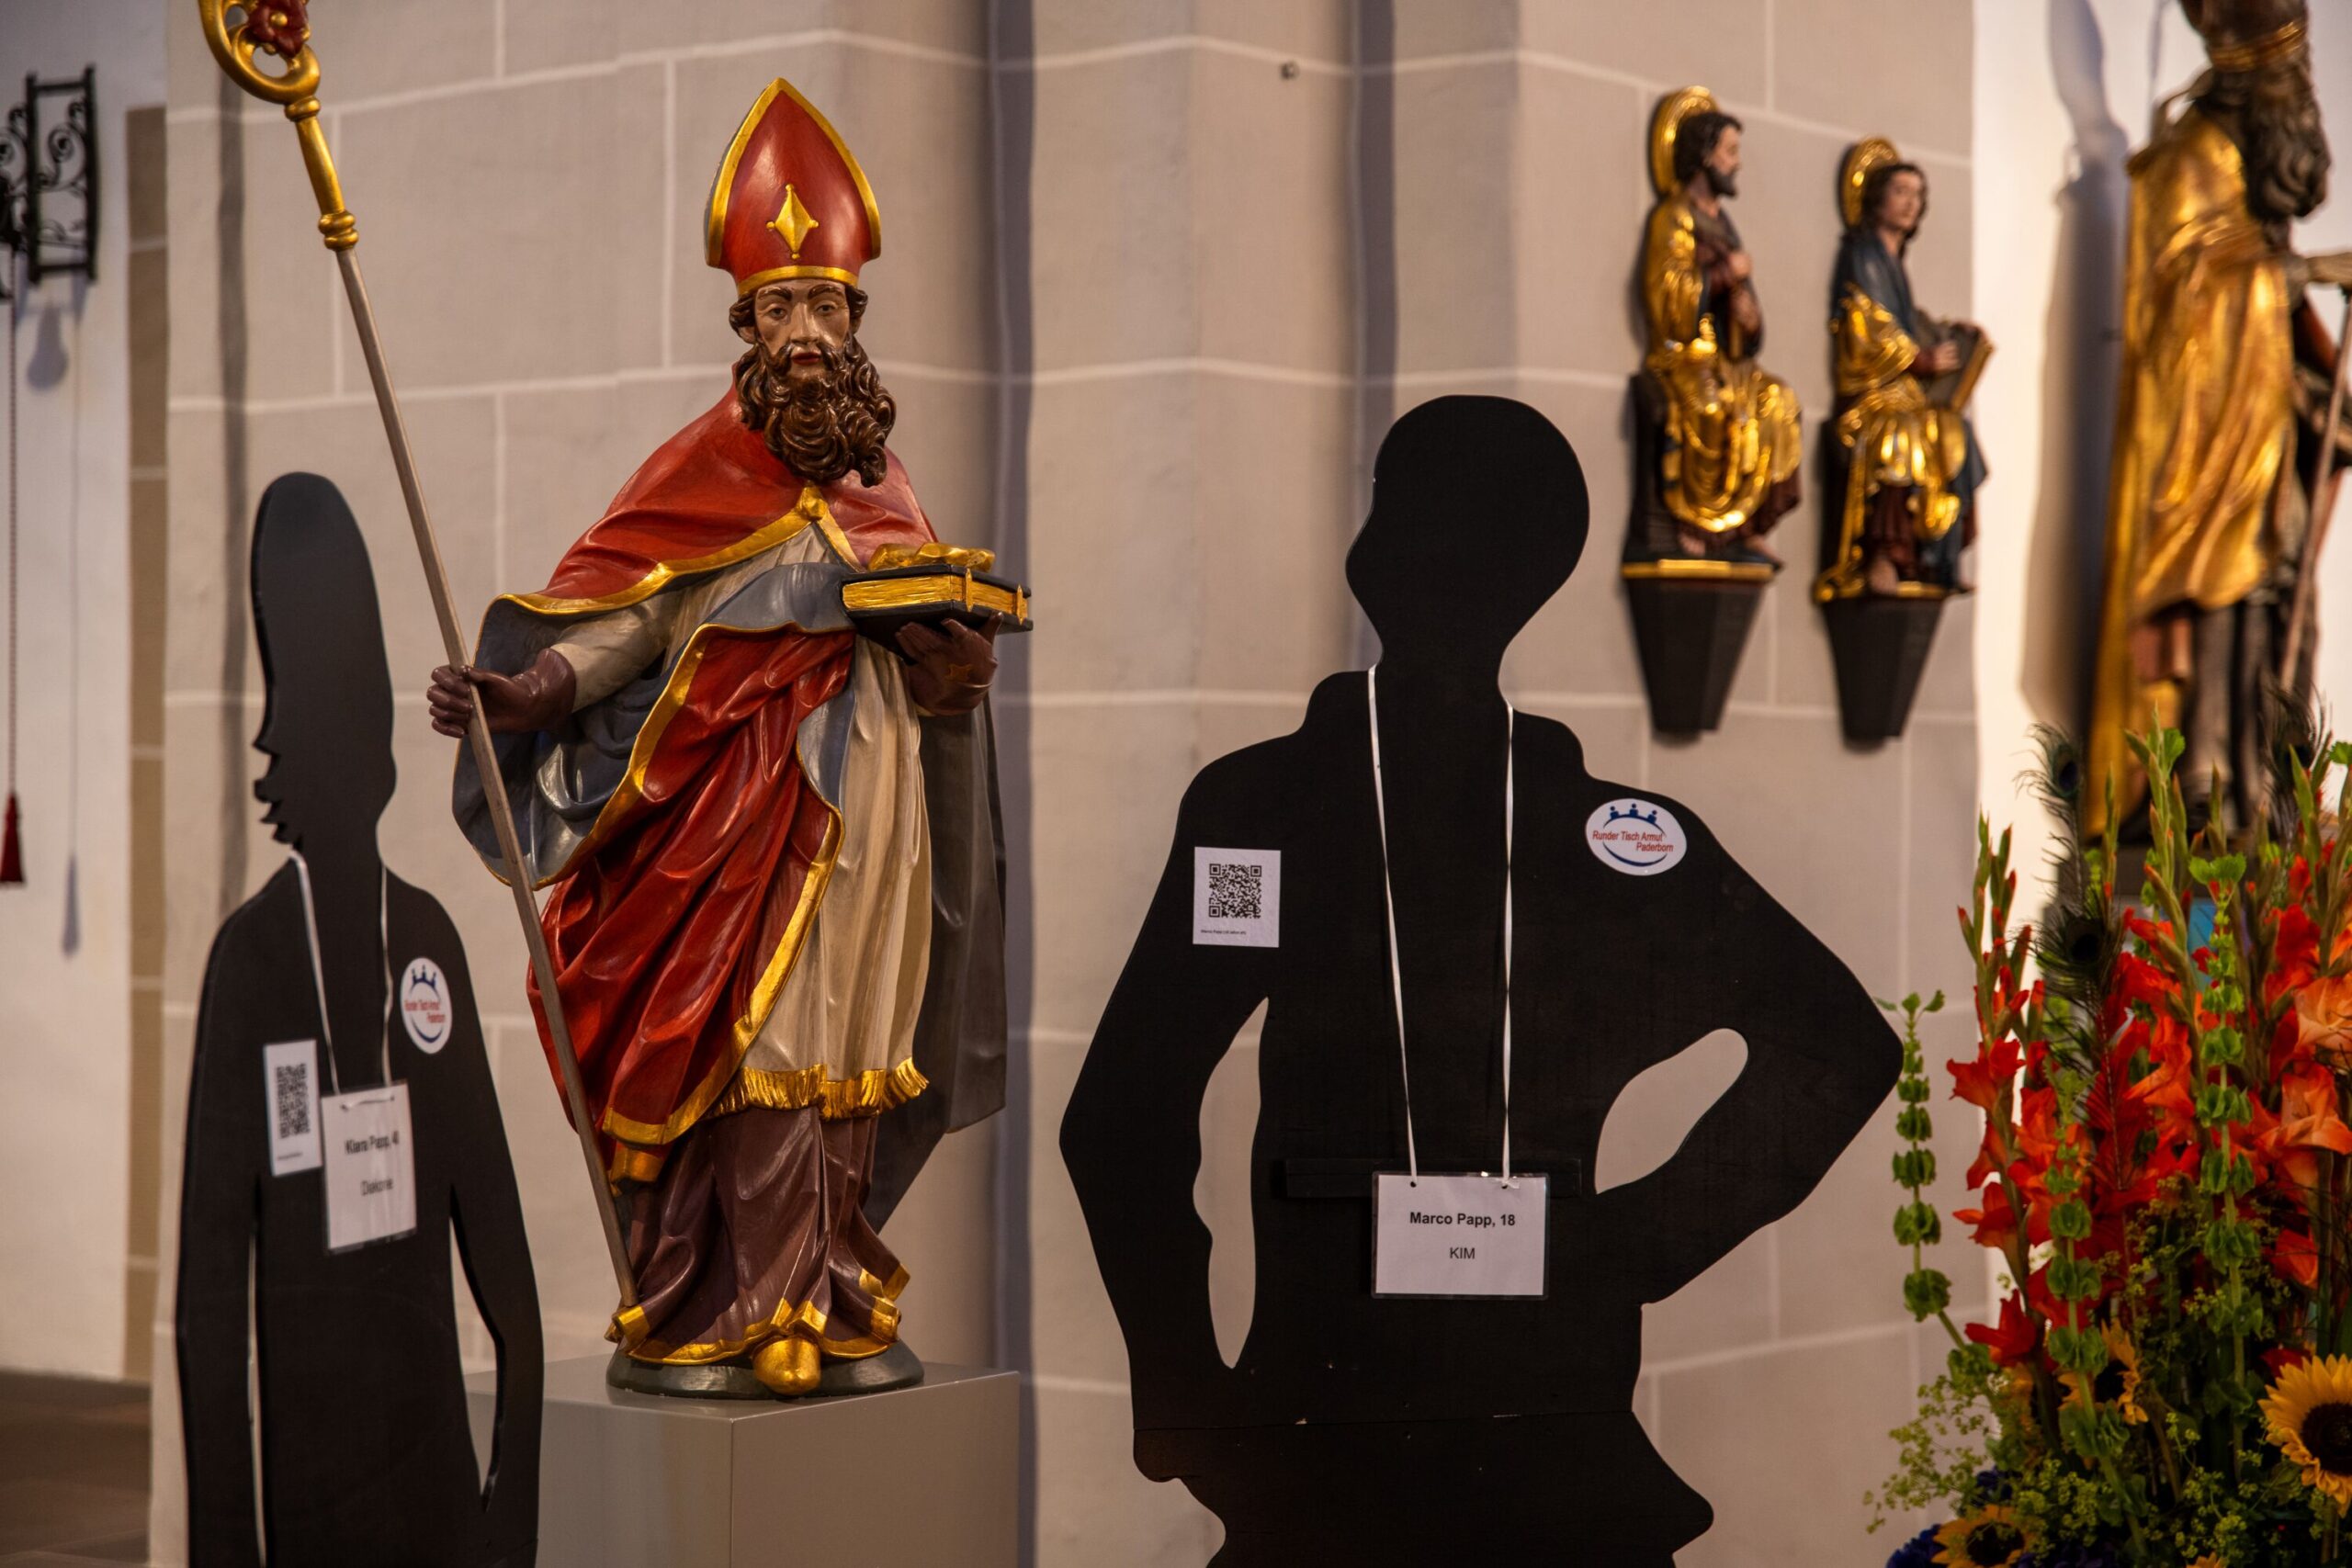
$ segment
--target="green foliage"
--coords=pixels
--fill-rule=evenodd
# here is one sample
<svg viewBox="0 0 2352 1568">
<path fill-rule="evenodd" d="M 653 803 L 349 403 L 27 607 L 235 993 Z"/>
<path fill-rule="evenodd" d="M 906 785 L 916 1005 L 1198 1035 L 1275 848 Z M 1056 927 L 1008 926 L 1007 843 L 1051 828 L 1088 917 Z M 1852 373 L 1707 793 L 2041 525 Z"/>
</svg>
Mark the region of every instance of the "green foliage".
<svg viewBox="0 0 2352 1568">
<path fill-rule="evenodd" d="M 1925 1145 L 1932 1134 L 1932 1119 L 1924 1103 L 1930 1095 L 1918 1031 L 1919 1018 L 1941 1010 L 1945 999 L 1940 990 L 1924 1003 L 1915 991 L 1897 1003 L 1878 999 L 1882 1009 L 1902 1014 L 1904 1024 L 1902 1068 L 1896 1096 L 1903 1106 L 1895 1123 L 1907 1146 L 1893 1159 L 1894 1179 L 1910 1196 L 1894 1213 L 1894 1231 L 1898 1244 L 1912 1248 L 1912 1266 L 1904 1280 L 1904 1303 L 1917 1322 L 1939 1317 L 1956 1345 L 1962 1338 L 1948 1314 L 1951 1287 L 1948 1276 L 1924 1264 L 1922 1250 L 1941 1241 L 1940 1214 L 1923 1194 L 1936 1176 L 1934 1150 Z"/>
<path fill-rule="evenodd" d="M 1916 1418 L 1891 1433 L 1900 1453 L 1897 1468 L 1883 1486 L 1864 1498 L 1873 1511 L 1872 1532 L 1884 1526 L 1889 1516 L 1947 1506 L 1949 1500 L 1973 1497 L 1988 1450 L 1997 1450 L 2005 1441 L 1995 1414 L 1995 1371 L 1989 1360 L 1973 1362 L 1955 1351 L 1955 1364 L 1945 1375 L 1919 1388 Z"/>
</svg>

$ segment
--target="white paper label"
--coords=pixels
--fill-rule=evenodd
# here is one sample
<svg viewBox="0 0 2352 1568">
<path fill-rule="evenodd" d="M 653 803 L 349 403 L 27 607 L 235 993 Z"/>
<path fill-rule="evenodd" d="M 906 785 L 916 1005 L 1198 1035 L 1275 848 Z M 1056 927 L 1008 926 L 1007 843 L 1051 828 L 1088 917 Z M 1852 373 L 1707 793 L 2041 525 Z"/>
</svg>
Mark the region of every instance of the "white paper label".
<svg viewBox="0 0 2352 1568">
<path fill-rule="evenodd" d="M 1625 874 L 1642 876 L 1659 874 L 1679 863 L 1688 849 L 1687 836 L 1671 811 L 1661 804 L 1628 796 L 1603 804 L 1589 816 L 1585 828 L 1589 849 L 1604 864 Z"/>
<path fill-rule="evenodd" d="M 315 1042 L 306 1040 L 265 1045 L 266 1125 L 270 1129 L 270 1167 L 273 1177 L 317 1168 L 322 1162 Z"/>
<path fill-rule="evenodd" d="M 436 1054 L 450 1039 L 452 1012 L 448 988 L 441 967 L 430 958 L 421 957 L 411 960 L 401 972 L 398 1004 L 403 1026 L 414 1045 L 424 1054 Z"/>
<path fill-rule="evenodd" d="M 1272 948 L 1279 946 L 1281 853 L 1274 851 L 1195 847 L 1194 944 Z"/>
<path fill-rule="evenodd" d="M 1509 1187 L 1493 1176 L 1382 1173 L 1376 1177 L 1374 1294 L 1380 1296 L 1532 1297 L 1545 1295 L 1545 1210 L 1548 1179 L 1544 1176 L 1519 1176 Z"/>
<path fill-rule="evenodd" d="M 410 1104 L 407 1084 L 395 1083 L 388 1087 L 328 1097 L 322 1101 L 325 1149 L 329 1251 L 337 1251 L 408 1234 L 416 1228 L 416 1202 Z"/>
</svg>

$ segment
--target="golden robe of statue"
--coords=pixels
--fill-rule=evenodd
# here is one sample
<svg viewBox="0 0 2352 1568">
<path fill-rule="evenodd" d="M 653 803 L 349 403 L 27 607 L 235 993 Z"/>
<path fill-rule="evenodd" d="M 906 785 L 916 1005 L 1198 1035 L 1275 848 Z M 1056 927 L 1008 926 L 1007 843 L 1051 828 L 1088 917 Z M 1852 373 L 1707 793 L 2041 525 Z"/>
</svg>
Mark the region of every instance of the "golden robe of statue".
<svg viewBox="0 0 2352 1568">
<path fill-rule="evenodd" d="M 2227 133 L 2192 106 L 2131 161 L 2131 211 L 2126 256 L 2123 359 L 2111 468 L 2106 575 L 2096 671 L 2086 824 L 2094 833 L 2106 826 L 2105 787 L 2112 784 L 2118 817 L 2130 815 L 2144 787 L 2123 738 L 2156 719 L 2168 727 L 2182 722 L 2180 682 L 2142 677 L 2158 615 L 2185 606 L 2210 611 L 2238 604 L 2269 577 L 2278 562 L 2275 513 L 2296 435 L 2295 359 L 2287 259 L 2249 209 L 2240 152 Z"/>
<path fill-rule="evenodd" d="M 1871 502 L 1883 491 L 1907 491 L 1908 527 L 1923 541 L 1941 541 L 1960 521 L 1970 439 L 1959 412 L 1933 404 L 1912 368 L 1923 348 L 1887 308 L 1849 282 L 1839 300 L 1832 322 L 1836 384 L 1840 406 L 1834 431 L 1851 460 L 1841 506 L 1840 537 L 1836 558 L 1815 590 L 1820 599 L 1847 598 L 1863 592 L 1864 547 Z"/>
<path fill-rule="evenodd" d="M 1665 435 L 1660 490 L 1665 503 L 1678 523 L 1716 536 L 1767 527 L 1788 503 L 1773 492 L 1796 476 L 1803 459 L 1799 406 L 1792 389 L 1753 362 L 1758 340 L 1732 319 L 1731 296 L 1750 287 L 1727 276 L 1722 263 L 1741 248 L 1726 217 L 1702 213 L 1679 193 L 1663 198 L 1648 221 L 1641 285 L 1650 342 L 1645 364 L 1665 394 Z"/>
</svg>

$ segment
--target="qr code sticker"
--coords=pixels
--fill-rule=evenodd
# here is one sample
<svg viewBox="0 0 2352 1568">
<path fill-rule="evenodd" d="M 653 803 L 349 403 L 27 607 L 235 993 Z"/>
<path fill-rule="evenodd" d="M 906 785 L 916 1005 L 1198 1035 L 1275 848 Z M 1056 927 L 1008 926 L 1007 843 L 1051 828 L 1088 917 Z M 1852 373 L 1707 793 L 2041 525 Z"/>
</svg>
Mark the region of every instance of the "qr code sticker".
<svg viewBox="0 0 2352 1568">
<path fill-rule="evenodd" d="M 307 1040 L 267 1044 L 264 1048 L 264 1089 L 272 1174 L 277 1176 L 319 1168 L 322 1159 L 316 1061 L 317 1042 Z"/>
<path fill-rule="evenodd" d="M 1259 865 L 1211 863 L 1207 869 L 1209 890 L 1207 916 L 1212 921 L 1261 919 L 1263 915 L 1263 867 Z"/>
<path fill-rule="evenodd" d="M 1194 923 L 1193 941 L 1196 945 L 1272 947 L 1279 945 L 1280 886 L 1280 851 L 1199 848 L 1195 850 Z"/>
<path fill-rule="evenodd" d="M 281 1140 L 307 1137 L 311 1131 L 311 1110 L 310 1065 L 306 1063 L 281 1063 L 274 1066 L 277 1136 Z"/>
</svg>

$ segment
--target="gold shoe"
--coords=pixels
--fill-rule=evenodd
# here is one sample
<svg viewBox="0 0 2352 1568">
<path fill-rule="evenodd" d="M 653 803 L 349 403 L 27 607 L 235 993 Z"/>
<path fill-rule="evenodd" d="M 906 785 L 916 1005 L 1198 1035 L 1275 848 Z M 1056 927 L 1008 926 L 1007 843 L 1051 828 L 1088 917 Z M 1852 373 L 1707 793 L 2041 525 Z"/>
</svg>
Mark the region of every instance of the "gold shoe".
<svg viewBox="0 0 2352 1568">
<path fill-rule="evenodd" d="M 752 1369 L 759 1381 L 780 1397 L 792 1398 L 808 1394 L 818 1387 L 821 1373 L 819 1348 L 813 1341 L 795 1336 L 772 1339 L 759 1348 L 753 1357 Z"/>
</svg>

